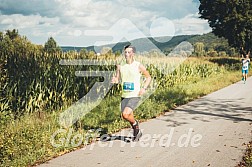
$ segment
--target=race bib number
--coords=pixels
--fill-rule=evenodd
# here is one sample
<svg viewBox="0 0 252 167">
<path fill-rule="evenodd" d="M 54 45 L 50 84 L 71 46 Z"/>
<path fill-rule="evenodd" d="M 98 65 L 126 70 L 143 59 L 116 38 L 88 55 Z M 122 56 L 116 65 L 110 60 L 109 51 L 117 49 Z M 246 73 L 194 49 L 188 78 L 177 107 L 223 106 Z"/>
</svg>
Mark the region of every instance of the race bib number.
<svg viewBox="0 0 252 167">
<path fill-rule="evenodd" d="M 134 83 L 130 82 L 124 82 L 123 85 L 123 91 L 134 91 Z"/>
<path fill-rule="evenodd" d="M 247 70 L 248 68 L 248 66 L 243 66 L 243 70 Z"/>
</svg>

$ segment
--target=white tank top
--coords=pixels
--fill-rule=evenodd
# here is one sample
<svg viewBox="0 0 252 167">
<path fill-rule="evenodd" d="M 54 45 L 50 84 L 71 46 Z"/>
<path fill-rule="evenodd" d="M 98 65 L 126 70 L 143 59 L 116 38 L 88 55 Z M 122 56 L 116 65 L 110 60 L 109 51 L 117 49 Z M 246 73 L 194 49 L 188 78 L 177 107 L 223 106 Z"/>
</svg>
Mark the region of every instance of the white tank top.
<svg viewBox="0 0 252 167">
<path fill-rule="evenodd" d="M 130 64 L 127 64 L 121 65 L 120 69 L 120 73 L 122 81 L 122 97 L 126 98 L 135 97 L 139 97 L 140 86 L 140 82 L 141 74 L 139 70 L 139 68 L 140 62 L 136 61 L 134 61 Z"/>
<path fill-rule="evenodd" d="M 243 70 L 248 70 L 249 66 L 250 59 L 246 59 L 242 61 L 242 66 Z"/>
</svg>

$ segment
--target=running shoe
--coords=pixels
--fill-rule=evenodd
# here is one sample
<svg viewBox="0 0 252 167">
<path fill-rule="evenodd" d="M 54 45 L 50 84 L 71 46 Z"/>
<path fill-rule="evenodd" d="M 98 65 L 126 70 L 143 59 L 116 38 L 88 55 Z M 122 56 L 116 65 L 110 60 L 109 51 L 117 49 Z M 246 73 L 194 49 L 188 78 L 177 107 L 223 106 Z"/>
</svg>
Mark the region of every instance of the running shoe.
<svg viewBox="0 0 252 167">
<path fill-rule="evenodd" d="M 138 121 L 136 121 L 136 125 L 134 125 L 132 126 L 133 130 L 133 141 L 138 141 L 139 139 L 142 135 L 142 133 L 140 129 L 139 130 L 139 125 Z"/>
</svg>

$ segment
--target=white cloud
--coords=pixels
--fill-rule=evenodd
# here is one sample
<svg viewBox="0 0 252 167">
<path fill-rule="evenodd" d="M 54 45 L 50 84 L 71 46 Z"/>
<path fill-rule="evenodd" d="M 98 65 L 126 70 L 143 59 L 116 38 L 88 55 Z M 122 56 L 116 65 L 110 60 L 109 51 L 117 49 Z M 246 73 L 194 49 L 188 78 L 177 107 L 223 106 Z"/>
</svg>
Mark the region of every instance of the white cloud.
<svg viewBox="0 0 252 167">
<path fill-rule="evenodd" d="M 32 15 L 26 16 L 19 14 L 15 14 L 11 15 L 0 15 L 0 23 L 1 27 L 2 27 L 6 26 L 7 28 L 14 29 L 21 29 L 28 28 L 26 29 L 37 27 L 35 26 L 40 26 L 47 27 L 55 25 L 59 23 L 59 19 L 55 17 L 56 18 L 52 18 L 42 17 L 39 15 Z"/>
<path fill-rule="evenodd" d="M 150 33 L 152 37 L 170 36 L 174 36 L 175 34 L 175 27 L 172 21 L 164 17 L 161 17 L 157 19 L 152 22 L 150 28 Z"/>
<path fill-rule="evenodd" d="M 73 30 L 75 31 L 70 31 L 69 30 L 68 35 L 77 37 L 82 35 L 82 31 L 78 30 Z"/>
<path fill-rule="evenodd" d="M 57 42 L 61 45 L 89 45 L 93 43 L 91 37 L 84 34 L 85 30 L 108 30 L 120 20 L 123 19 L 128 19 L 132 23 L 147 36 L 150 36 L 151 30 L 157 34 L 160 31 L 165 31 L 164 27 L 157 25 L 153 26 L 156 20 L 160 18 L 168 18 L 174 25 L 176 34 L 199 34 L 209 32 L 210 28 L 205 20 L 200 20 L 196 14 L 198 10 L 198 3 L 195 3 L 195 0 L 189 1 L 191 0 L 155 0 L 141 0 L 137 1 L 127 0 L 109 0 L 105 1 L 97 0 L 46 0 L 42 1 L 38 0 L 32 0 L 28 1 L 24 0 L 1 0 L 0 11 L 0 31 L 3 31 L 7 29 L 18 29 L 21 35 L 26 35 L 28 38 L 37 43 L 43 44 L 48 39 L 49 35 L 54 36 Z M 126 25 L 122 25 L 121 30 L 126 28 L 130 29 L 127 24 Z M 120 34 L 120 29 L 113 33 Z"/>
<path fill-rule="evenodd" d="M 197 14 L 190 14 L 181 19 L 177 19 L 173 20 L 174 26 L 175 24 L 176 33 L 175 33 L 176 35 L 191 34 L 200 34 L 207 33 L 211 31 L 211 29 L 208 25 L 207 21 L 206 20 L 202 20 L 198 18 L 200 16 Z"/>
</svg>

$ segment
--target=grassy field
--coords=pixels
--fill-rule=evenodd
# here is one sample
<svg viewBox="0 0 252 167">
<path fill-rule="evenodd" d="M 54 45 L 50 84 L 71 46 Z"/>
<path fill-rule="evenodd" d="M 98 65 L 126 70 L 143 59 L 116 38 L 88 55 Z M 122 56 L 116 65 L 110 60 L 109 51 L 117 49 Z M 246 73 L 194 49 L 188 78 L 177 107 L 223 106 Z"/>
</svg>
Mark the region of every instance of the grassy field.
<svg viewBox="0 0 252 167">
<path fill-rule="evenodd" d="M 96 137 L 102 134 L 110 134 L 118 131 L 121 129 L 130 126 L 127 122 L 121 119 L 119 110 L 120 98 L 120 86 L 116 85 L 112 87 L 108 94 L 99 105 L 70 127 L 66 128 L 62 128 L 59 124 L 59 114 L 69 107 L 73 102 L 84 94 L 79 92 L 76 88 L 88 90 L 82 82 L 88 82 L 88 80 L 76 80 L 72 78 L 65 79 L 65 83 L 61 83 L 63 70 L 69 76 L 75 69 L 70 72 L 56 65 L 50 69 L 45 71 L 48 77 L 52 78 L 58 87 L 48 87 L 52 83 L 47 80 L 43 80 L 45 86 L 34 81 L 29 83 L 34 86 L 25 86 L 33 90 L 33 95 L 25 93 L 20 95 L 29 95 L 27 105 L 22 105 L 22 103 L 17 103 L 25 109 L 16 116 L 9 114 L 1 115 L 2 121 L 0 125 L 0 166 L 29 166 L 44 162 L 52 158 L 82 147 L 96 139 Z M 161 71 L 171 67 L 170 61 L 164 62 L 165 61 L 156 60 L 154 65 L 146 63 L 151 74 L 155 81 L 150 89 L 154 92 L 136 109 L 135 113 L 138 120 L 143 121 L 156 117 L 176 107 L 234 83 L 241 79 L 240 66 L 239 60 L 235 58 L 188 58 L 178 65 L 176 63 L 176 69 L 166 73 Z M 8 113 L 5 104 L 2 100 L 1 107 Z M 8 92 L 15 88 L 15 83 L 10 89 Z M 43 68 L 44 64 L 39 64 L 40 68 Z M 71 92 L 74 96 L 70 97 Z M 29 102 L 32 103 L 29 107 Z M 30 112 L 35 110 L 37 112 Z"/>
</svg>

